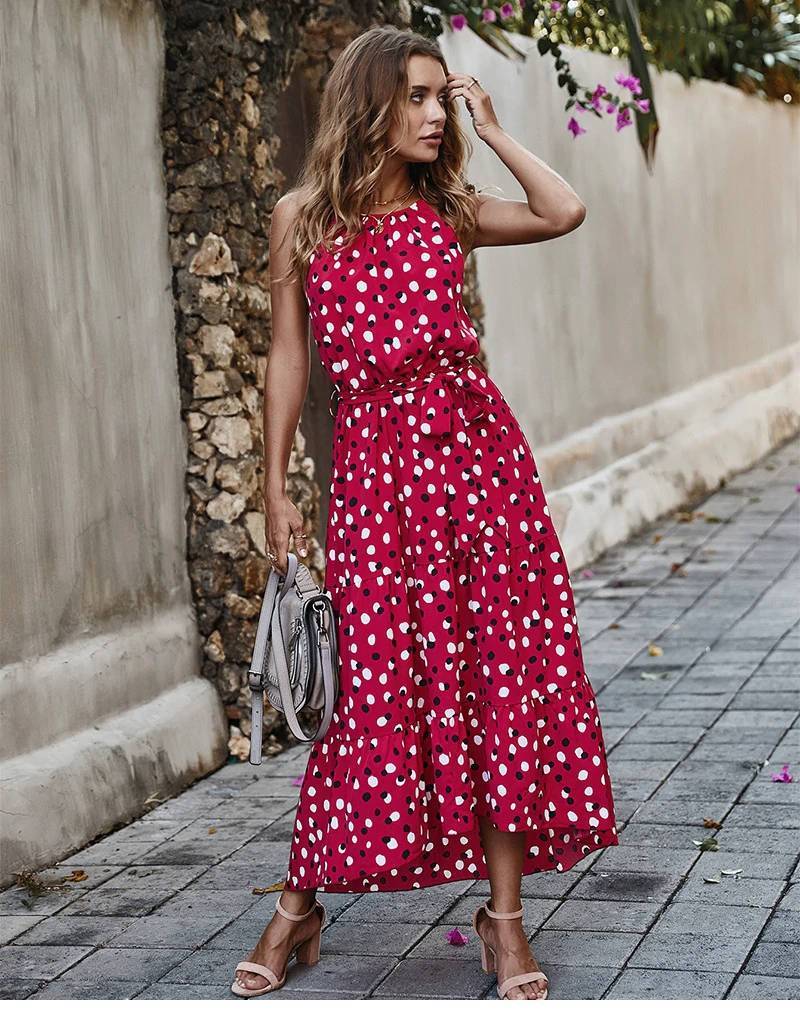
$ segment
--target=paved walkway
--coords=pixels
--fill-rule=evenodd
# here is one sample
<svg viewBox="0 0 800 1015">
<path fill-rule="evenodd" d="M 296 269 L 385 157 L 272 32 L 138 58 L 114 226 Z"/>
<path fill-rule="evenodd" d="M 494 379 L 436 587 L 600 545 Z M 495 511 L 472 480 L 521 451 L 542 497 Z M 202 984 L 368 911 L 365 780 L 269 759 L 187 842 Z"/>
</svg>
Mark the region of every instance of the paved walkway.
<svg viewBox="0 0 800 1015">
<path fill-rule="evenodd" d="M 800 643 L 798 590 L 800 441 L 792 441 L 685 515 L 678 514 L 607 554 L 574 580 L 587 667 L 600 702 L 622 832 L 620 845 L 592 855 L 568 873 L 528 876 L 524 886 L 525 922 L 555 998 L 800 998 L 800 882 L 797 859 L 800 819 Z M 3 997 L 225 999 L 235 964 L 250 948 L 273 911 L 275 896 L 252 893 L 282 878 L 305 748 L 298 747 L 254 770 L 247 764 L 230 764 L 136 822 L 72 856 L 44 878 L 82 869 L 89 878 L 35 898 L 15 887 L 0 895 L 3 940 L 0 961 Z M 482 973 L 469 915 L 488 890 L 486 883 L 466 881 L 421 891 L 357 896 L 319 894 L 330 913 L 318 966 L 293 968 L 279 997 L 496 998 L 494 978 Z M 466 946 L 449 945 L 444 935 L 454 926 L 469 936 Z M 774 782 L 770 776 L 788 763 L 794 782 Z"/>
</svg>

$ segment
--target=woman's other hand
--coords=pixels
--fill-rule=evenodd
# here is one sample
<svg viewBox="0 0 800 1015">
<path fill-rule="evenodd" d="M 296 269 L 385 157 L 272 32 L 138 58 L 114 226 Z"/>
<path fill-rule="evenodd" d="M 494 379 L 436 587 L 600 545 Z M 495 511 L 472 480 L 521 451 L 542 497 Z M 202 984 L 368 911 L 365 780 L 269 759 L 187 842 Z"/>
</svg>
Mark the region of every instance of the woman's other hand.
<svg viewBox="0 0 800 1015">
<path fill-rule="evenodd" d="M 285 575 L 288 567 L 288 554 L 290 537 L 294 539 L 297 554 L 301 559 L 307 556 L 307 537 L 303 529 L 303 517 L 295 505 L 286 495 L 274 496 L 264 493 L 265 517 L 265 539 L 266 553 L 272 567 L 276 568 L 280 573 Z"/>
</svg>

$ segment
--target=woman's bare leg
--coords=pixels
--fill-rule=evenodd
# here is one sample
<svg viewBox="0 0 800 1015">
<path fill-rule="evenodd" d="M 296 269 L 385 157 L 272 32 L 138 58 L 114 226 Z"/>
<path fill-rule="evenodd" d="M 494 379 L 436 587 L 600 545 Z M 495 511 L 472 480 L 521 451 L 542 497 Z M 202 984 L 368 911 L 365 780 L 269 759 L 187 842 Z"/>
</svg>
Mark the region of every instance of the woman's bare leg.
<svg viewBox="0 0 800 1015">
<path fill-rule="evenodd" d="M 521 832 L 510 832 L 497 830 L 482 816 L 479 820 L 481 839 L 487 861 L 491 891 L 490 908 L 498 912 L 511 912 L 521 908 L 520 888 L 525 851 L 525 834 Z M 477 922 L 480 935 L 497 953 L 497 983 L 510 976 L 527 971 L 538 971 L 540 967 L 532 955 L 529 943 L 524 932 L 522 919 L 495 920 L 482 913 Z M 511 999 L 539 999 L 546 989 L 541 982 L 524 983 L 509 990 L 507 997 Z"/>
<path fill-rule="evenodd" d="M 254 948 L 247 956 L 247 960 L 263 964 L 271 968 L 280 977 L 284 969 L 289 954 L 296 944 L 309 938 L 319 925 L 319 918 L 316 914 L 310 915 L 306 921 L 298 922 L 288 920 L 276 910 Z M 314 904 L 316 897 L 316 889 L 293 891 L 283 889 L 280 898 L 281 905 L 291 913 L 300 914 L 308 912 Z M 268 985 L 266 978 L 254 972 L 240 971 L 236 975 L 237 981 L 248 989 L 259 989 Z"/>
</svg>

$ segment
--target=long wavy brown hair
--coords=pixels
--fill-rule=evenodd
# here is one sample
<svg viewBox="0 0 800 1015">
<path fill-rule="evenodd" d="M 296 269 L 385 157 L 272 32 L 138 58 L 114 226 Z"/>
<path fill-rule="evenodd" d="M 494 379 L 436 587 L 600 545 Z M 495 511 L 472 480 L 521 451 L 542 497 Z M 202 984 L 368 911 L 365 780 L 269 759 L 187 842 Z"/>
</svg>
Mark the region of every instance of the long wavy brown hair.
<svg viewBox="0 0 800 1015">
<path fill-rule="evenodd" d="M 438 60 L 446 75 L 449 69 L 438 44 L 412 31 L 391 26 L 380 26 L 369 29 L 354 39 L 338 57 L 325 83 L 318 115 L 318 125 L 295 189 L 302 198 L 293 233 L 289 272 L 278 282 L 294 276 L 304 282 L 311 253 L 322 244 L 328 249 L 334 235 L 344 226 L 343 244 L 348 245 L 362 228 L 361 214 L 374 203 L 371 199 L 389 154 L 398 150 L 388 145 L 389 128 L 395 124 L 405 134 L 409 57 L 420 53 Z M 474 148 L 459 124 L 454 103 L 450 104 L 437 159 L 429 163 L 409 163 L 410 177 L 418 193 L 442 215 L 463 242 L 471 241 L 477 218 L 477 189 L 464 177 L 464 168 Z"/>
</svg>

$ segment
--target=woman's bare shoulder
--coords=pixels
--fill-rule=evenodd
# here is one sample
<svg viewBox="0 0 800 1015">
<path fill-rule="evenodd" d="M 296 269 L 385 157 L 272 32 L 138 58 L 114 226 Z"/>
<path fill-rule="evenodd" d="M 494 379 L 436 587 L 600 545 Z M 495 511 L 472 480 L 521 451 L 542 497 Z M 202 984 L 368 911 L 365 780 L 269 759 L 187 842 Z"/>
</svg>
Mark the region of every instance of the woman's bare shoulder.
<svg viewBox="0 0 800 1015">
<path fill-rule="evenodd" d="M 277 212 L 282 218 L 293 219 L 298 213 L 303 206 L 307 199 L 307 195 L 299 188 L 288 191 L 279 198 L 273 209 L 273 215 Z"/>
</svg>

